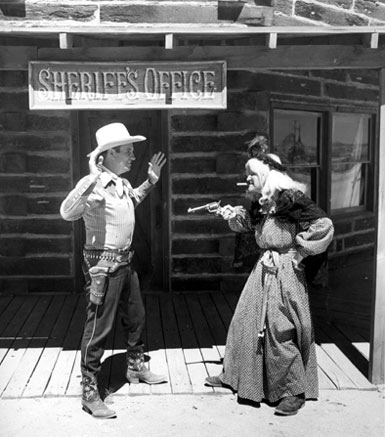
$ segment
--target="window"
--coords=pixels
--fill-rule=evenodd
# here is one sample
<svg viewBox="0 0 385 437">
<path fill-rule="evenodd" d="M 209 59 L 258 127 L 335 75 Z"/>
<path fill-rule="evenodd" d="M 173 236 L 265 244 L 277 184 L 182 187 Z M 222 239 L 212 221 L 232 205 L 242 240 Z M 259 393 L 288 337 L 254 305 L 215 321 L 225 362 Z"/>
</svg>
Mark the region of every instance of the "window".
<svg viewBox="0 0 385 437">
<path fill-rule="evenodd" d="M 329 209 L 327 196 L 330 192 L 330 208 L 332 212 L 355 208 L 363 209 L 368 207 L 368 194 L 371 139 L 371 134 L 373 123 L 373 115 L 369 113 L 345 112 L 331 110 L 314 111 L 274 108 L 273 117 L 272 147 L 274 152 L 278 154 L 294 178 L 307 184 L 308 190 L 308 195 L 325 209 Z"/>
<path fill-rule="evenodd" d="M 333 113 L 332 117 L 331 180 L 331 210 L 353 207 L 365 206 L 366 202 L 367 180 L 369 159 L 370 121 L 370 116 L 366 114 L 342 113 Z"/>
<path fill-rule="evenodd" d="M 288 167 L 293 178 L 306 184 L 308 188 L 308 194 L 316 201 L 318 201 L 317 188 L 319 176 L 320 162 L 320 138 L 321 120 L 322 114 L 314 112 L 279 110 L 274 110 L 274 135 L 273 133 L 274 144 L 273 149 L 281 158 L 284 164 Z"/>
</svg>

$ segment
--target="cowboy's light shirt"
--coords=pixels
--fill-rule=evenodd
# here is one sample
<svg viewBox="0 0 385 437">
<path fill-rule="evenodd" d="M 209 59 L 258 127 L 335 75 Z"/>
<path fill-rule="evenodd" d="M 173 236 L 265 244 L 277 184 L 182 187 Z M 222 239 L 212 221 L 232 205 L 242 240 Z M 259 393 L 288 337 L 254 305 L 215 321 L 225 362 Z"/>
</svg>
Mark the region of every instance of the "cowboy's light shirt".
<svg viewBox="0 0 385 437">
<path fill-rule="evenodd" d="M 83 177 L 62 203 L 60 210 L 61 215 L 65 220 L 74 221 L 83 218 L 85 225 L 86 234 L 85 249 L 98 249 L 125 250 L 130 248 L 132 241 L 135 225 L 135 215 L 134 210 L 137 205 L 142 202 L 154 186 L 147 180 L 134 190 L 128 180 L 104 171 L 98 178 L 90 175 Z"/>
</svg>

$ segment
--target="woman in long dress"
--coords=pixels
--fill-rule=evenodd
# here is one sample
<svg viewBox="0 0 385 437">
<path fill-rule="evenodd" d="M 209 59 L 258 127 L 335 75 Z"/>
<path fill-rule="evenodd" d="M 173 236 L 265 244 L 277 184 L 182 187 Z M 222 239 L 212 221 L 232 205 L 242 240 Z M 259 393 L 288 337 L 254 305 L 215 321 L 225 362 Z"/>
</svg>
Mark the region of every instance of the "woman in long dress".
<svg viewBox="0 0 385 437">
<path fill-rule="evenodd" d="M 323 253 L 332 241 L 334 230 L 332 222 L 322 210 L 304 194 L 306 187 L 290 178 L 277 157 L 262 150 L 260 154 L 248 160 L 246 166 L 248 194 L 254 197 L 254 204 L 259 206 L 253 211 L 247 211 L 242 207 L 225 206 L 218 213 L 227 220 L 231 229 L 236 232 L 253 232 L 261 253 L 243 289 L 228 331 L 222 374 L 208 377 L 206 383 L 212 386 L 228 386 L 238 393 L 239 398 L 259 403 L 263 400 L 278 404 L 274 413 L 281 415 L 294 415 L 304 405 L 306 399 L 318 397 L 318 383 L 314 336 L 304 272 L 300 262 L 307 256 Z"/>
</svg>

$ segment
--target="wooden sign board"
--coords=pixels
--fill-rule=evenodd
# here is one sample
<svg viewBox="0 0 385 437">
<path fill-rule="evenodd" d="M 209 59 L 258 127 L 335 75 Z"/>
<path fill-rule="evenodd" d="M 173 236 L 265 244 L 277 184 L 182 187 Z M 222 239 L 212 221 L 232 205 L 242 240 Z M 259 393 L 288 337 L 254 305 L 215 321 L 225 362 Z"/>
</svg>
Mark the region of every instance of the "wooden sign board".
<svg viewBox="0 0 385 437">
<path fill-rule="evenodd" d="M 51 109 L 140 109 L 204 108 L 225 109 L 227 104 L 226 73 L 226 61 L 200 62 L 120 62 L 116 63 L 104 62 L 50 62 L 30 61 L 29 66 L 29 101 L 30 109 L 46 110 Z"/>
</svg>

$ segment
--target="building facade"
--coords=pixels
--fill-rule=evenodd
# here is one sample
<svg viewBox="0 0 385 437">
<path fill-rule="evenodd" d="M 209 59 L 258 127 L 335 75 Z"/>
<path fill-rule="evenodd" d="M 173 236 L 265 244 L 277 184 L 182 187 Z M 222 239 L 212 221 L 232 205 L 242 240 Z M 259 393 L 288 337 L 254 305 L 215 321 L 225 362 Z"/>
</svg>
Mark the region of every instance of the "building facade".
<svg viewBox="0 0 385 437">
<path fill-rule="evenodd" d="M 385 65 L 385 1 L 338 0 L 310 1 L 301 0 L 135 1 L 86 0 L 82 2 L 25 0 L 0 3 L 0 293 L 69 293 L 82 291 L 80 263 L 83 239 L 81 222 L 67 223 L 59 216 L 59 207 L 66 194 L 88 170 L 86 155 L 95 145 L 95 129 L 108 122 L 122 121 L 132 134 L 145 135 L 148 139 L 144 146 L 135 146 L 136 164 L 129 177 L 134 186 L 146 177 L 146 166 L 151 153 L 162 149 L 169 160 L 154 194 L 137 211 L 137 224 L 134 244 L 144 290 L 183 291 L 220 291 L 241 290 L 249 268 L 233 265 L 235 240 L 226 223 L 206 211 L 190 214 L 186 210 L 215 201 L 234 204 L 245 203 L 244 190 L 236 184 L 245 180 L 246 141 L 258 132 L 269 135 L 272 152 L 278 153 L 295 176 L 309 184 L 309 193 L 332 217 L 337 231 L 329 252 L 329 269 L 375 257 L 378 234 L 378 205 L 382 182 L 379 178 L 381 131 L 381 70 Z M 148 78 L 141 85 L 159 85 L 157 93 L 144 89 L 148 100 L 134 101 L 136 73 L 143 68 Z M 178 100 L 178 88 L 184 80 L 192 88 Z M 123 99 L 115 89 L 131 82 L 132 86 Z M 104 94 L 93 84 L 99 80 L 104 81 Z"/>
</svg>

